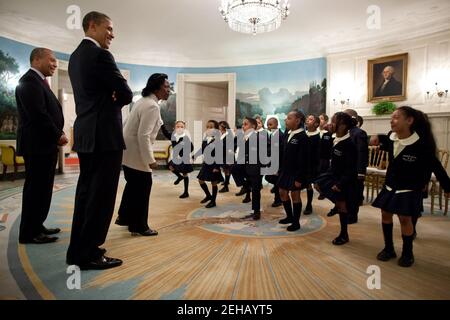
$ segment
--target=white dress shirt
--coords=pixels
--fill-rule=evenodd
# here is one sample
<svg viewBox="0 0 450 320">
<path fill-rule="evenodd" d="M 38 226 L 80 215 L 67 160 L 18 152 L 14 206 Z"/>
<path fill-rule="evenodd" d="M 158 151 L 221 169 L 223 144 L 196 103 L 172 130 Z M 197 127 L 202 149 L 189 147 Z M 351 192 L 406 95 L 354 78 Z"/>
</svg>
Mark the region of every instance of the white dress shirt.
<svg viewBox="0 0 450 320">
<path fill-rule="evenodd" d="M 122 164 L 136 170 L 147 172 L 152 172 L 152 171 L 148 164 L 154 163 L 155 159 L 153 153 L 153 145 L 156 141 L 156 137 L 160 128 L 163 123 L 160 113 L 160 109 L 157 98 L 154 94 L 140 99 L 135 103 L 124 127 L 123 133 L 126 146 L 126 150 L 124 151 Z"/>
</svg>

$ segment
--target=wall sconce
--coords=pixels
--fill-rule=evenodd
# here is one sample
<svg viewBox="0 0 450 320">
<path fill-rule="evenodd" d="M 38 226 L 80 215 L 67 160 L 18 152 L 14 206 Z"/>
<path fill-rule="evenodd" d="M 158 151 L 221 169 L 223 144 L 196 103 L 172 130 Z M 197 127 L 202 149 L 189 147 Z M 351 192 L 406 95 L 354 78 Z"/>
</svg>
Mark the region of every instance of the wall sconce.
<svg viewBox="0 0 450 320">
<path fill-rule="evenodd" d="M 427 100 L 438 99 L 438 103 L 444 102 L 442 101 L 447 98 L 448 93 L 448 89 L 444 90 L 443 89 L 438 87 L 438 83 L 436 81 L 435 86 L 435 92 L 432 92 L 432 93 L 429 91 L 426 92 L 427 96 L 426 97 Z"/>
<path fill-rule="evenodd" d="M 333 101 L 333 103 L 336 107 L 337 103 L 338 102 L 339 102 L 341 106 L 341 112 L 344 108 L 344 106 L 349 107 L 350 105 L 350 100 L 348 97 L 347 99 L 343 98 L 342 94 L 343 93 L 339 92 L 339 97 L 338 99 L 334 98 Z"/>
</svg>

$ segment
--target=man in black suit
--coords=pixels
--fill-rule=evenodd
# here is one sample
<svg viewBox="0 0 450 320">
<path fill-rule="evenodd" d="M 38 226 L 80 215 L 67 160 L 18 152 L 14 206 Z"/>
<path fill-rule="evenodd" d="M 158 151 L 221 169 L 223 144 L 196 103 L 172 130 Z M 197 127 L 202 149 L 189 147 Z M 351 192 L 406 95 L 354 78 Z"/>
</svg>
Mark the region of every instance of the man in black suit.
<svg viewBox="0 0 450 320">
<path fill-rule="evenodd" d="M 132 92 L 120 72 L 111 53 L 107 50 L 113 38 L 113 25 L 111 19 L 104 14 L 97 12 L 90 12 L 83 18 L 83 28 L 86 36 L 75 51 L 71 55 L 69 63 L 69 74 L 75 98 L 77 118 L 74 124 L 74 143 L 73 150 L 77 151 L 80 162 L 80 173 L 75 198 L 75 204 L 70 243 L 67 254 L 67 264 L 77 264 L 82 270 L 91 269 L 105 269 L 115 267 L 123 264 L 120 259 L 111 258 L 104 255 L 106 250 L 99 247 L 105 242 L 113 212 L 119 179 L 123 150 L 125 146 L 122 131 L 122 123 L 121 108 L 132 101 Z"/>
<path fill-rule="evenodd" d="M 383 75 L 384 80 L 380 87 L 376 90 L 375 97 L 390 96 L 401 95 L 402 93 L 402 84 L 393 77 L 395 70 L 392 66 L 386 66 L 383 71 L 382 75 Z"/>
<path fill-rule="evenodd" d="M 56 58 L 51 50 L 44 48 L 35 48 L 30 55 L 31 69 L 22 76 L 16 89 L 16 98 L 19 115 L 19 122 L 17 134 L 17 149 L 19 155 L 23 155 L 25 161 L 26 177 L 23 189 L 22 210 L 19 237 L 19 243 L 34 243 L 39 244 L 53 242 L 59 238 L 48 236 L 60 232 L 59 228 L 47 229 L 43 224 L 47 217 L 51 202 L 58 151 L 58 147 L 67 144 L 68 140 L 63 132 L 64 120 L 61 106 L 58 100 L 51 90 L 46 78 L 53 75 L 57 67 Z"/>
</svg>

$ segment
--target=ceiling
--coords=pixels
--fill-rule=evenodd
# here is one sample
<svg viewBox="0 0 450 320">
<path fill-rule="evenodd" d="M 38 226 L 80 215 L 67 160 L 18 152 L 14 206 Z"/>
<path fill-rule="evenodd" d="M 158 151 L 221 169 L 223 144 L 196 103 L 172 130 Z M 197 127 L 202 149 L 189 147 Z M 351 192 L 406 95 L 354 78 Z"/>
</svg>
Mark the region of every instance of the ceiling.
<svg viewBox="0 0 450 320">
<path fill-rule="evenodd" d="M 45 46 L 59 52 L 72 53 L 83 35 L 82 30 L 70 30 L 65 26 L 69 15 L 66 11 L 69 6 L 75 4 L 81 8 L 81 16 L 92 10 L 104 12 L 113 19 L 115 36 L 111 49 L 118 61 L 123 62 L 159 66 L 200 67 L 227 66 L 261 64 L 321 57 L 334 53 L 396 43 L 411 38 L 450 29 L 450 0 L 338 0 L 291 0 L 291 14 L 277 31 L 256 36 L 237 33 L 229 29 L 218 12 L 219 0 L 132 0 L 126 1 L 106 0 L 50 0 L 0 0 L 0 35 L 37 46 Z M 366 24 L 371 14 L 367 13 L 367 8 L 375 3 L 379 6 L 381 15 L 381 29 L 369 30 Z"/>
</svg>

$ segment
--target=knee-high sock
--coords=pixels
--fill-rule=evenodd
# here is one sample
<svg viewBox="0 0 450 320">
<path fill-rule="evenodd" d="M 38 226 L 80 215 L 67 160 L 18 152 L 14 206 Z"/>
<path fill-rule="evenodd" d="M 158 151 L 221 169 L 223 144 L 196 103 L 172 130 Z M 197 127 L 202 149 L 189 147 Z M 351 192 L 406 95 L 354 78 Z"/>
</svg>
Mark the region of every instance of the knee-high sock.
<svg viewBox="0 0 450 320">
<path fill-rule="evenodd" d="M 408 236 L 404 235 L 402 235 L 403 241 L 403 245 L 402 256 L 408 257 L 412 257 L 413 255 L 413 235 Z"/>
<path fill-rule="evenodd" d="M 208 189 L 208 187 L 206 183 L 201 183 L 200 185 L 202 189 L 207 197 L 211 197 L 211 195 Z"/>
<path fill-rule="evenodd" d="M 385 246 L 385 250 L 388 251 L 392 251 L 394 250 L 393 241 L 393 223 L 388 224 L 382 223 L 382 227 L 384 238 Z"/>
<path fill-rule="evenodd" d="M 286 213 L 286 216 L 291 219 L 293 218 L 293 210 L 291 200 L 290 198 L 289 200 L 285 201 L 282 202 Z"/>
<path fill-rule="evenodd" d="M 300 217 L 301 216 L 302 202 L 295 203 L 294 201 L 293 206 L 293 222 L 294 224 L 299 223 Z"/>
<path fill-rule="evenodd" d="M 348 237 L 347 224 L 348 226 L 348 215 L 349 214 L 340 212 L 339 214 L 341 229 L 340 236 L 347 237 Z"/>
<path fill-rule="evenodd" d="M 307 189 L 307 202 L 306 206 L 307 208 L 312 206 L 313 193 L 313 189 L 311 188 L 312 189 Z"/>
<path fill-rule="evenodd" d="M 210 201 L 215 202 L 216 200 L 218 190 L 218 186 L 216 185 L 214 186 L 212 186 L 212 200 Z"/>
<path fill-rule="evenodd" d="M 227 186 L 229 185 L 230 181 L 230 175 L 225 175 L 225 180 L 224 185 Z"/>
<path fill-rule="evenodd" d="M 187 176 L 185 177 L 184 178 L 184 193 L 188 193 L 189 183 L 189 177 Z"/>
<path fill-rule="evenodd" d="M 173 172 L 172 170 L 173 174 L 175 174 L 178 178 L 179 179 L 183 179 L 183 177 L 178 171 L 174 170 Z"/>
</svg>

